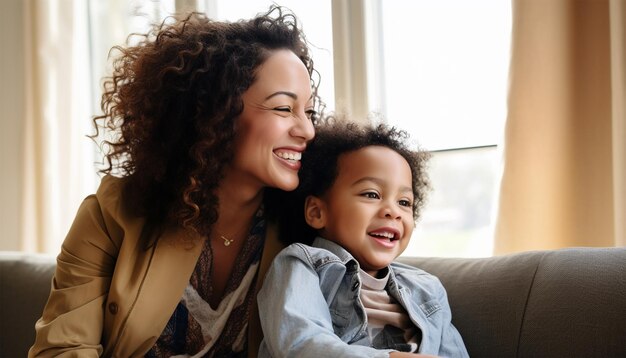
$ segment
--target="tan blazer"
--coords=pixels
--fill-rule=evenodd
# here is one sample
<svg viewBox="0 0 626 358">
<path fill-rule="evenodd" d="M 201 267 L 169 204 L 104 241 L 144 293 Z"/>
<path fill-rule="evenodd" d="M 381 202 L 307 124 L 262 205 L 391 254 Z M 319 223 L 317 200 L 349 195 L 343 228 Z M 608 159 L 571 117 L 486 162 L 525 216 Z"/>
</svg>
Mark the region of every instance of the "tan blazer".
<svg viewBox="0 0 626 358">
<path fill-rule="evenodd" d="M 139 357 L 144 355 L 156 342 L 179 301 L 188 282 L 202 248 L 201 244 L 181 243 L 180 237 L 188 234 L 180 229 L 170 230 L 150 249 L 144 250 L 138 240 L 145 220 L 128 215 L 121 201 L 123 179 L 107 176 L 102 179 L 97 193 L 86 198 L 80 207 L 57 259 L 57 266 L 50 295 L 42 316 L 36 324 L 36 340 L 29 352 L 29 357 L 41 356 L 84 357 Z M 261 285 L 266 271 L 272 259 L 282 246 L 278 241 L 275 228 L 270 226 L 267 233 L 257 286 Z M 255 357 L 262 337 L 256 304 L 249 325 L 249 356 Z"/>
</svg>

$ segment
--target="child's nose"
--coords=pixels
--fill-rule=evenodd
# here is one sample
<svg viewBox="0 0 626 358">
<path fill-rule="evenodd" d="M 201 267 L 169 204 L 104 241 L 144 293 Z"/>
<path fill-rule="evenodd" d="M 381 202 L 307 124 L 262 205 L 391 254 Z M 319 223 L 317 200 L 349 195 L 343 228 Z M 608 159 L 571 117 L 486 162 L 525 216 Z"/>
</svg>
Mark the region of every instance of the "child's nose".
<svg viewBox="0 0 626 358">
<path fill-rule="evenodd" d="M 400 210 L 395 205 L 388 203 L 382 207 L 381 212 L 382 216 L 387 217 L 393 219 L 399 219 L 400 217 Z"/>
</svg>

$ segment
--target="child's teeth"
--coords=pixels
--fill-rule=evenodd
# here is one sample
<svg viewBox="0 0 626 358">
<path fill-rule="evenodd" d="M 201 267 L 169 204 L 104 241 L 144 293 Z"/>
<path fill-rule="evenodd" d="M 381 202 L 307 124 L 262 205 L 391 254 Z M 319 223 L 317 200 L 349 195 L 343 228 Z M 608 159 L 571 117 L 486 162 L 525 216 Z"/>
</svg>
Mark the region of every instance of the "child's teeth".
<svg viewBox="0 0 626 358">
<path fill-rule="evenodd" d="M 380 232 L 382 233 L 377 233 L 373 235 L 389 239 L 391 241 L 392 241 L 395 235 L 393 233 L 385 232 Z"/>
</svg>

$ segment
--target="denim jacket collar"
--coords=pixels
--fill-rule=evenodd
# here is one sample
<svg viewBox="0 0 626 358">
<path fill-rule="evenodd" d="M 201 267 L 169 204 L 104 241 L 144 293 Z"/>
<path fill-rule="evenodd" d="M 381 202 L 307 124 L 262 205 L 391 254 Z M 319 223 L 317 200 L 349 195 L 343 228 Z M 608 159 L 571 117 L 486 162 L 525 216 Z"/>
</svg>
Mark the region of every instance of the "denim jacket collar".
<svg viewBox="0 0 626 358">
<path fill-rule="evenodd" d="M 334 242 L 318 236 L 313 242 L 312 246 L 328 250 L 329 251 L 338 257 L 341 262 L 345 264 L 351 261 L 356 261 L 352 255 L 340 245 Z"/>
<path fill-rule="evenodd" d="M 356 273 L 361 268 L 358 262 L 348 251 L 338 244 L 322 237 L 318 236 L 314 240 L 312 244 L 313 247 L 321 248 L 327 250 L 336 255 L 338 260 L 348 267 L 353 266 Z M 387 269 L 390 273 L 388 285 L 396 286 L 395 277 L 393 270 L 387 265 Z M 399 289 L 403 289 L 400 285 Z"/>
</svg>

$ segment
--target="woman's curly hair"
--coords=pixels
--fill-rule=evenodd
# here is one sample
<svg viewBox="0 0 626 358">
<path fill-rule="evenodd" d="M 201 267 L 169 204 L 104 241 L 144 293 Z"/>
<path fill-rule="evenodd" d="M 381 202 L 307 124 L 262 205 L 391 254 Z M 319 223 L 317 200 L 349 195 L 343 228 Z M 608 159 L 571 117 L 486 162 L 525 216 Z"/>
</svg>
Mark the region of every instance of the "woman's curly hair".
<svg viewBox="0 0 626 358">
<path fill-rule="evenodd" d="M 203 236 L 207 236 L 218 215 L 218 200 L 214 191 L 223 175 L 223 168 L 232 158 L 235 120 L 243 109 L 242 95 L 255 80 L 255 71 L 271 54 L 272 50 L 289 49 L 299 57 L 311 75 L 316 74 L 306 40 L 294 15 L 273 5 L 268 12 L 251 19 L 231 23 L 214 21 L 199 13 L 192 13 L 183 19 L 154 26 L 137 45 L 113 48 L 121 55 L 114 60 L 112 76 L 105 80 L 101 104 L 103 114 L 94 118 L 96 132 L 91 138 L 97 138 L 100 130 L 110 131 L 109 139 L 103 141 L 107 166 L 100 172 L 125 177 L 124 197 L 134 214 L 146 217 L 147 225 L 143 235 L 150 241 L 155 238 L 156 230 L 164 229 L 165 223 L 173 223 L 194 231 Z M 321 104 L 317 92 L 318 83 L 312 78 L 311 82 L 318 111 Z"/>
<path fill-rule="evenodd" d="M 338 175 L 338 161 L 341 155 L 350 152 L 369 146 L 381 146 L 389 148 L 401 155 L 408 162 L 412 176 L 412 190 L 414 197 L 412 206 L 414 220 L 418 219 L 422 208 L 426 201 L 427 192 L 430 187 L 427 171 L 427 162 L 430 157 L 430 153 L 419 149 L 413 150 L 409 148 L 408 139 L 408 133 L 391 126 L 383 124 L 374 125 L 368 124 L 359 124 L 342 119 L 328 118 L 316 127 L 316 136 L 308 146 L 302 157 L 302 167 L 299 172 L 300 184 L 294 192 L 280 194 L 282 206 L 279 219 L 281 223 L 281 238 L 285 244 L 300 242 L 310 244 L 316 235 L 316 231 L 307 225 L 304 219 L 304 202 L 308 195 L 321 196 L 330 189 Z"/>
</svg>

